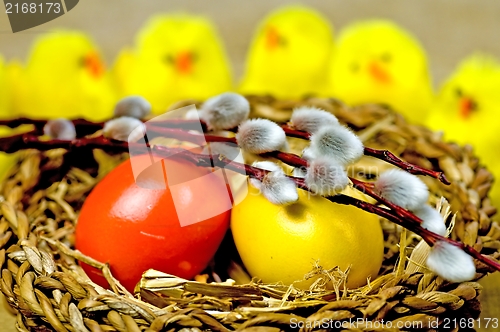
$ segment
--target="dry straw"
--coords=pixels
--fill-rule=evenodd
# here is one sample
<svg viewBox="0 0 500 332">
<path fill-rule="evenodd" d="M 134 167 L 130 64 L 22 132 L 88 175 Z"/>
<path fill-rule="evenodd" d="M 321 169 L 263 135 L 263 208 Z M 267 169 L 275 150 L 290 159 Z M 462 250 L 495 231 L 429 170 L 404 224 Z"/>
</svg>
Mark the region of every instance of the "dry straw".
<svg viewBox="0 0 500 332">
<path fill-rule="evenodd" d="M 380 276 L 359 289 L 346 290 L 343 282 L 348 271 L 323 267 L 319 261 L 307 277 L 320 276 L 308 292 L 292 286 L 277 284 L 262 284 L 256 280 L 250 281 L 237 262 L 231 262 L 229 272 L 233 279 L 246 281 L 245 285 L 237 285 L 232 281 L 206 284 L 207 278 L 217 280 L 217 261 L 212 276 L 200 276 L 190 281 L 155 271 L 148 271 L 141 282 L 140 294 L 135 297 L 124 289 L 113 277 L 109 266 L 93 260 L 72 249 L 74 241 L 73 231 L 82 202 L 104 172 L 90 174 L 77 168 L 64 168 L 63 150 L 52 150 L 47 152 L 25 151 L 21 162 L 11 173 L 10 179 L 0 185 L 0 245 L 1 289 L 10 305 L 18 312 L 16 327 L 20 331 L 121 331 L 231 331 L 237 329 L 251 331 L 277 331 L 290 329 L 291 324 L 302 326 L 304 331 L 314 330 L 314 323 L 325 319 L 331 322 L 345 322 L 366 319 L 364 323 L 350 327 L 359 330 L 374 330 L 370 322 L 391 319 L 393 325 L 416 322 L 426 329 L 431 329 L 430 323 L 446 317 L 479 317 L 479 285 L 475 282 L 451 284 L 429 272 L 422 263 L 426 248 L 419 244 L 421 239 L 408 231 L 401 240 L 401 229 L 382 220 L 385 237 L 385 256 Z M 431 192 L 430 204 L 439 205 L 448 225 L 454 224 L 451 236 L 494 258 L 500 257 L 500 226 L 490 218 L 497 212 L 490 204 L 487 194 L 492 184 L 492 175 L 482 167 L 469 148 L 443 143 L 438 135 L 420 127 L 409 125 L 399 116 L 382 107 L 369 105 L 349 109 L 338 101 L 312 98 L 297 102 L 253 97 L 250 101 L 253 116 L 277 117 L 279 121 L 289 118 L 293 109 L 300 106 L 315 106 L 334 114 L 358 134 L 366 146 L 387 149 L 411 162 L 427 168 L 443 170 L 452 183 L 449 187 L 432 179 L 424 178 Z M 350 174 L 366 179 L 391 166 L 369 157 L 364 157 L 349 170 Z M 111 285 L 105 290 L 91 282 L 77 262 L 82 261 L 101 269 Z M 95 158 L 109 162 L 105 169 L 110 169 L 121 157 L 103 158 L 102 152 L 96 151 Z M 292 151 L 299 152 L 305 147 L 303 140 L 289 139 Z M 487 266 L 477 263 L 477 279 L 492 271 Z M 327 281 L 334 281 L 334 289 L 324 289 Z"/>
</svg>

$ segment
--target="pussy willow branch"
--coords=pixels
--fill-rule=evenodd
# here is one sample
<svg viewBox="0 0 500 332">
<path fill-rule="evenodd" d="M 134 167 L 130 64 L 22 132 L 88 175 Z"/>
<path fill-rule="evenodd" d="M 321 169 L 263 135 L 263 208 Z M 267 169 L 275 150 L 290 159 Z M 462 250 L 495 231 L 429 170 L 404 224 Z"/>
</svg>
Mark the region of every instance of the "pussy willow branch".
<svg viewBox="0 0 500 332">
<path fill-rule="evenodd" d="M 49 120 L 43 119 L 34 119 L 22 117 L 23 118 L 19 118 L 7 120 L 0 120 L 0 125 L 5 126 L 11 128 L 16 128 L 22 125 L 34 125 L 35 129 L 41 130 Z M 75 126 L 77 132 L 85 128 L 86 133 L 91 130 L 95 132 L 96 131 L 103 128 L 105 122 L 94 122 L 83 119 L 75 119 L 71 121 Z"/>
<path fill-rule="evenodd" d="M 226 168 L 257 179 L 262 180 L 268 171 L 248 165 L 235 162 L 220 155 L 203 155 L 179 148 L 171 148 L 163 146 L 154 146 L 150 148 L 142 144 L 124 142 L 112 140 L 102 137 L 76 139 L 71 141 L 63 140 L 54 140 L 44 141 L 32 133 L 27 133 L 8 137 L 0 138 L 0 150 L 7 152 L 13 152 L 23 149 L 35 148 L 44 151 L 59 148 L 70 150 L 81 148 L 97 148 L 112 152 L 125 152 L 132 148 L 136 151 L 151 152 L 162 158 L 181 158 L 198 166 L 209 167 L 217 166 Z M 339 195 L 326 198 L 335 203 L 351 205 L 371 213 L 377 214 L 408 229 L 421 236 L 431 246 L 437 241 L 445 241 L 462 249 L 473 257 L 496 270 L 500 271 L 500 263 L 488 257 L 481 254 L 473 248 L 462 243 L 440 236 L 421 227 L 417 217 L 408 212 L 408 216 L 401 213 L 402 208 L 388 209 L 344 195 Z M 286 156 L 289 162 L 293 160 L 296 165 L 303 166 L 308 162 L 297 156 L 277 151 L 273 157 Z M 310 191 L 303 178 L 288 177 L 296 183 L 299 188 Z M 355 180 L 355 186 L 363 188 L 363 182 Z M 390 205 L 390 202 L 385 204 Z"/>
<path fill-rule="evenodd" d="M 389 151 L 387 150 L 379 150 L 367 147 L 364 147 L 364 154 L 385 161 L 406 171 L 409 173 L 416 175 L 426 175 L 435 178 L 439 180 L 443 183 L 447 185 L 451 184 L 443 172 L 440 172 L 429 170 L 402 160 Z M 310 138 L 311 134 L 307 132 L 297 130 L 287 125 L 283 125 L 281 126 L 287 135 L 287 136 L 306 139 Z"/>
<path fill-rule="evenodd" d="M 389 151 L 387 150 L 379 150 L 367 147 L 364 147 L 364 154 L 384 161 L 415 175 L 426 175 L 437 179 L 447 185 L 451 184 L 443 172 L 433 171 L 407 162 L 402 160 Z M 165 128 L 166 127 L 174 128 L 175 125 L 179 125 L 185 121 L 184 125 L 193 124 L 197 123 L 199 120 L 178 120 L 174 122 L 170 122 L 173 120 L 165 120 L 167 121 L 152 122 L 148 123 L 150 129 L 155 130 L 161 129 L 160 126 Z M 285 132 L 285 134 L 289 137 L 299 138 L 309 140 L 311 136 L 311 134 L 307 132 L 294 129 L 288 125 L 281 125 L 281 127 Z M 200 119 L 203 128 L 207 128 L 206 124 Z M 229 130 L 236 132 L 237 128 Z M 192 129 L 197 129 L 193 127 Z"/>
<path fill-rule="evenodd" d="M 367 147 L 364 147 L 364 154 L 384 161 L 415 175 L 426 175 L 438 179 L 443 183 L 449 185 L 450 183 L 445 176 L 443 172 L 432 171 L 410 163 L 403 161 L 388 150 L 379 150 Z M 202 120 L 172 119 L 157 121 L 149 121 L 145 123 L 151 130 L 165 128 L 191 130 L 201 130 L 207 133 L 207 124 Z M 25 118 L 8 120 L 0 120 L 0 124 L 12 128 L 25 124 L 33 124 L 37 129 L 41 129 L 49 120 L 41 120 Z M 104 122 L 93 122 L 83 119 L 76 119 L 72 121 L 78 133 L 84 128 L 87 135 L 90 129 L 96 131 L 103 128 Z M 308 140 L 311 136 L 308 132 L 296 130 L 288 125 L 281 125 L 282 128 L 288 137 L 294 137 Z M 229 130 L 235 132 L 238 128 L 234 128 Z"/>
<path fill-rule="evenodd" d="M 47 150 L 55 148 L 61 148 L 72 149 L 81 147 L 94 148 L 99 148 L 109 152 L 117 151 L 113 147 L 117 148 L 119 152 L 127 151 L 128 147 L 127 142 L 114 141 L 101 137 L 76 139 L 72 141 L 57 140 L 43 141 L 36 136 L 31 134 L 21 134 L 10 137 L 0 138 L 0 150 L 7 152 L 13 152 L 20 149 L 33 148 L 41 150 Z M 236 145 L 238 141 L 233 137 L 223 137 L 211 135 L 197 134 L 180 129 L 166 128 L 154 128 L 154 133 L 159 134 L 166 137 L 173 138 L 202 145 L 206 142 L 220 142 L 231 143 Z M 367 194 L 397 213 L 400 217 L 409 219 L 412 222 L 420 224 L 422 221 L 413 214 L 402 208 L 379 196 L 372 190 L 371 185 L 350 177 L 355 189 Z M 273 151 L 261 154 L 262 157 L 268 158 L 270 157 L 281 161 L 293 167 L 307 167 L 308 164 L 306 160 L 294 154 L 278 151 Z M 139 144 L 134 144 L 129 148 L 139 149 L 139 153 L 144 147 Z"/>
<path fill-rule="evenodd" d="M 236 138 L 232 138 L 209 135 L 195 134 L 181 130 L 166 128 L 150 128 L 157 133 L 167 136 L 181 139 L 192 142 L 192 143 L 203 144 L 204 141 L 209 142 L 223 142 L 237 144 Z M 372 189 L 371 184 L 363 182 L 351 177 L 349 177 L 353 184 L 354 188 L 366 194 L 395 211 L 399 215 L 403 218 L 407 218 L 413 222 L 420 224 L 422 221 L 413 214 L 383 198 L 376 194 Z M 278 151 L 273 151 L 261 154 L 262 157 L 277 159 L 293 167 L 307 167 L 308 165 L 306 160 L 294 154 Z"/>
<path fill-rule="evenodd" d="M 493 259 L 480 253 L 472 247 L 459 242 L 434 233 L 420 226 L 419 223 L 409 222 L 405 218 L 390 210 L 346 195 L 331 196 L 326 198 L 335 203 L 355 206 L 368 212 L 376 214 L 406 228 L 422 237 L 430 246 L 434 245 L 437 241 L 443 241 L 456 246 L 460 248 L 473 257 L 496 270 L 500 272 L 500 263 Z M 247 175 L 262 181 L 264 177 L 269 171 L 248 165 L 235 162 L 220 155 L 205 155 L 199 154 L 179 148 L 171 148 L 163 146 L 153 146 L 152 153 L 161 158 L 181 158 L 196 165 L 204 167 L 211 167 L 216 166 L 232 170 L 244 175 Z M 304 190 L 310 191 L 303 180 L 305 179 L 287 176 L 295 182 L 298 187 Z"/>
<path fill-rule="evenodd" d="M 364 150 L 365 155 L 373 156 L 386 161 L 407 171 L 412 174 L 423 175 L 427 175 L 438 179 L 445 184 L 450 184 L 443 173 L 430 170 L 403 161 L 387 150 L 378 150 L 365 147 Z M 225 142 L 237 144 L 236 139 L 211 135 L 198 135 L 184 132 L 183 130 L 172 129 L 163 127 L 169 121 L 163 121 L 161 127 L 156 127 L 154 121 L 148 129 L 161 134 L 171 137 L 178 134 L 178 137 L 202 145 L 204 141 L 209 142 Z M 353 184 L 354 188 L 370 196 L 394 211 L 403 218 L 406 218 L 415 223 L 420 224 L 422 220 L 406 210 L 382 198 L 373 191 L 371 185 L 350 177 Z M 294 167 L 307 167 L 307 161 L 294 154 L 278 151 L 275 151 L 261 154 L 261 156 L 274 158 Z M 309 139 L 311 135 L 308 132 L 295 130 L 287 125 L 281 125 L 287 136 L 305 139 Z M 197 120 L 194 121 L 190 120 L 194 125 Z"/>
<path fill-rule="evenodd" d="M 386 209 L 379 206 L 376 206 L 360 200 L 353 197 L 341 194 L 336 196 L 326 197 L 330 201 L 340 204 L 351 205 L 366 211 L 383 217 L 419 235 L 427 243 L 431 246 L 435 244 L 438 241 L 443 241 L 458 247 L 471 256 L 479 261 L 500 272 L 500 262 L 499 262 L 488 256 L 483 255 L 472 247 L 461 242 L 450 239 L 434 233 L 414 223 L 407 223 L 400 216 L 396 216 Z"/>
<path fill-rule="evenodd" d="M 207 126 L 205 122 L 201 120 L 175 119 L 171 119 L 167 120 L 146 122 L 147 123 L 159 125 L 164 128 L 172 128 L 192 130 L 201 130 L 206 133 L 207 129 Z M 5 126 L 11 128 L 16 128 L 22 125 L 34 125 L 36 129 L 41 129 L 51 120 L 45 119 L 35 119 L 24 117 L 20 118 L 5 120 L 0 120 L 0 126 Z M 102 129 L 104 126 L 105 122 L 95 122 L 80 118 L 71 120 L 77 131 L 84 129 L 87 133 L 90 130 L 96 131 Z"/>
<path fill-rule="evenodd" d="M 101 136 L 90 138 L 75 139 L 70 141 L 66 140 L 59 140 L 55 139 L 49 140 L 40 140 L 39 136 L 29 133 L 22 134 L 19 134 L 8 137 L 0 137 L 0 151 L 11 153 L 21 150 L 28 149 L 36 149 L 42 151 L 46 151 L 59 148 L 70 150 L 81 148 L 97 148 L 109 152 L 125 152 L 129 151 L 129 144 L 126 142 L 111 140 Z M 138 144 L 133 146 L 139 149 L 143 146 Z"/>
<path fill-rule="evenodd" d="M 437 179 L 447 185 L 451 184 L 443 172 L 433 171 L 407 162 L 402 160 L 389 151 L 387 150 L 380 150 L 367 147 L 364 147 L 364 154 L 384 161 L 415 175 L 426 175 Z M 299 138 L 309 140 L 312 135 L 308 132 L 297 130 L 285 124 L 281 126 L 287 136 L 290 137 Z M 167 121 L 151 122 L 149 124 L 151 129 L 154 129 L 160 126 L 172 126 L 171 128 L 184 122 L 184 125 L 192 124 L 196 124 L 198 120 L 177 120 L 174 122 L 170 122 L 173 120 L 165 120 Z M 201 120 L 199 120 L 202 125 L 203 128 L 207 128 L 206 123 Z M 236 132 L 238 128 L 234 128 L 228 131 Z M 193 125 L 192 129 L 196 129 Z"/>
</svg>

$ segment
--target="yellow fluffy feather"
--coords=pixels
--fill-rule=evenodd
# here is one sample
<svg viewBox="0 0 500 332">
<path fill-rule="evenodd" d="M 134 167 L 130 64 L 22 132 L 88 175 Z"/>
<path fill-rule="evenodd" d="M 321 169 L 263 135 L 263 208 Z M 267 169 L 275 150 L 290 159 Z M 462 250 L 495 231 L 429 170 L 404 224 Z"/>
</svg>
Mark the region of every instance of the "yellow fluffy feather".
<svg viewBox="0 0 500 332">
<path fill-rule="evenodd" d="M 9 89 L 9 85 L 7 82 L 8 73 L 7 75 L 7 66 L 5 65 L 3 57 L 0 54 L 0 118 L 5 118 L 10 108 L 10 99 L 11 97 Z"/>
<path fill-rule="evenodd" d="M 404 115 L 410 121 L 416 123 L 422 123 L 432 102 L 433 95 L 427 60 L 424 50 L 416 39 L 394 23 L 384 20 L 370 20 L 354 23 L 342 30 L 338 38 L 331 67 L 331 94 L 349 104 L 353 105 L 367 103 L 383 103 L 389 105 Z"/>
<path fill-rule="evenodd" d="M 9 66 L 4 63 L 2 56 L 0 56 L 0 119 L 7 119 L 11 118 L 16 115 L 12 113 L 11 103 L 12 98 L 11 91 L 9 81 Z M 17 161 L 17 157 L 16 154 L 8 154 L 0 151 L 0 181 L 3 181 L 8 172 L 14 165 Z M 0 137 L 12 135 L 12 130 L 6 127 L 0 126 Z"/>
<path fill-rule="evenodd" d="M 21 70 L 15 94 L 15 108 L 22 115 L 35 118 L 54 118 L 61 117 L 72 118 L 83 117 L 93 120 L 103 120 L 112 116 L 113 108 L 116 101 L 116 94 L 112 87 L 110 79 L 105 71 L 99 51 L 96 46 L 85 34 L 75 31 L 54 31 L 41 36 L 35 41 L 28 59 L 26 67 Z"/>
<path fill-rule="evenodd" d="M 490 56 L 482 54 L 474 54 L 464 59 L 453 74 L 447 79 L 441 88 L 428 119 L 428 127 L 437 130 L 444 130 L 444 139 L 463 144 L 471 144 L 480 159 L 494 175 L 496 179 L 491 194 L 496 207 L 500 208 L 500 157 L 497 153 L 500 149 L 500 123 L 497 118 L 497 113 L 500 108 L 500 61 Z"/>
<path fill-rule="evenodd" d="M 134 50 L 125 50 L 121 52 L 115 63 L 114 72 L 117 84 L 121 89 L 121 96 L 134 95 L 140 95 L 144 97 L 152 104 L 153 112 L 158 113 L 164 112 L 172 103 L 185 99 L 204 99 L 231 89 L 231 74 L 225 51 L 213 25 L 209 20 L 203 17 L 184 14 L 170 14 L 155 16 L 149 20 L 139 33 L 136 39 L 136 44 Z"/>
<path fill-rule="evenodd" d="M 314 10 L 300 6 L 289 6 L 279 9 L 269 14 L 258 27 L 247 55 L 246 70 L 239 89 L 242 94 L 270 94 L 279 98 L 299 98 L 307 94 L 324 94 L 326 84 L 326 72 L 333 43 L 333 35 L 332 28 L 326 19 Z"/>
</svg>

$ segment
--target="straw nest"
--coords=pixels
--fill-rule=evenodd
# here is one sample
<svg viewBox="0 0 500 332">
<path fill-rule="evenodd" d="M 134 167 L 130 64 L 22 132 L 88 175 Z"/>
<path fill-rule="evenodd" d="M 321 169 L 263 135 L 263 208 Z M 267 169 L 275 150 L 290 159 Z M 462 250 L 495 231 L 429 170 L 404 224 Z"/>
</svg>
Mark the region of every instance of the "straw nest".
<svg viewBox="0 0 500 332">
<path fill-rule="evenodd" d="M 217 259 L 205 276 L 189 281 L 155 271 L 148 271 L 141 283 L 140 292 L 134 296 L 126 291 L 113 277 L 109 266 L 95 261 L 73 250 L 74 228 L 82 202 L 104 172 L 98 174 L 92 162 L 85 166 L 86 171 L 75 167 L 62 149 L 45 152 L 26 151 L 21 154 L 21 161 L 0 188 L 0 266 L 2 270 L 1 288 L 9 305 L 17 311 L 17 330 L 22 331 L 183 331 L 215 330 L 278 331 L 300 326 L 304 331 L 343 327 L 347 330 L 391 330 L 406 329 L 410 326 L 433 329 L 447 317 L 477 318 L 480 310 L 478 295 L 481 287 L 475 282 L 451 284 L 432 274 L 421 264 L 428 248 L 414 235 L 381 220 L 385 235 L 385 254 L 380 276 L 361 288 L 348 291 L 342 287 L 342 271 L 316 266 L 309 275 L 320 275 L 323 281 L 333 280 L 338 285 L 331 290 L 323 288 L 321 282 L 315 283 L 310 291 L 305 291 L 278 284 L 262 284 L 257 279 L 243 285 L 236 285 L 231 281 L 210 283 L 217 275 Z M 335 100 L 310 98 L 297 102 L 275 100 L 269 97 L 250 97 L 253 116 L 266 116 L 278 121 L 286 121 L 293 107 L 300 105 L 314 105 L 331 112 L 357 132 L 367 146 L 391 151 L 408 161 L 424 167 L 443 170 L 453 185 L 446 186 L 433 179 L 424 178 L 432 193 L 430 203 L 438 205 L 450 224 L 454 225 L 451 236 L 494 258 L 499 257 L 500 227 L 492 218 L 496 212 L 487 195 L 494 179 L 474 155 L 471 148 L 444 143 L 438 134 L 421 127 L 407 124 L 400 116 L 381 106 L 367 105 L 350 109 Z M 110 285 L 109 289 L 104 289 L 92 283 L 78 264 L 80 260 L 102 269 Z M 390 167 L 374 158 L 366 157 L 351 170 L 358 176 L 367 179 L 374 177 L 365 170 Z M 229 263 L 229 276 L 245 275 L 237 260 Z M 477 280 L 490 271 L 485 265 L 477 263 Z M 391 324 L 373 324 L 382 320 Z"/>
</svg>

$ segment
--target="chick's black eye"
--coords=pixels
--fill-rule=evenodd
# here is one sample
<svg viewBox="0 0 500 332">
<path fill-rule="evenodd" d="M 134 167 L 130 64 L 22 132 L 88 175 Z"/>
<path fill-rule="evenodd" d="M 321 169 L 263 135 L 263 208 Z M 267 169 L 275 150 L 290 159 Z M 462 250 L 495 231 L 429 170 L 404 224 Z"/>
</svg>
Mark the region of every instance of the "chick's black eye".
<svg viewBox="0 0 500 332">
<path fill-rule="evenodd" d="M 198 61 L 199 57 L 199 55 L 197 53 L 193 52 L 192 53 L 191 51 L 190 56 L 191 61 L 196 62 L 194 61 Z"/>
<path fill-rule="evenodd" d="M 358 72 L 359 70 L 359 64 L 354 62 L 352 63 L 351 63 L 349 67 L 350 67 L 350 70 L 354 73 Z"/>
<path fill-rule="evenodd" d="M 281 37 L 279 39 L 279 45 L 283 47 L 286 47 L 288 45 L 288 41 L 285 38 Z"/>
<path fill-rule="evenodd" d="M 168 54 L 164 56 L 164 61 L 169 64 L 174 64 L 175 60 L 173 56 L 170 54 Z"/>
<path fill-rule="evenodd" d="M 386 62 L 390 62 L 392 59 L 392 57 L 390 53 L 383 53 L 380 58 L 381 58 L 382 61 L 388 63 Z"/>
<path fill-rule="evenodd" d="M 455 89 L 455 93 L 457 97 L 461 97 L 463 96 L 463 92 L 461 88 L 460 87 L 456 87 Z"/>
</svg>

